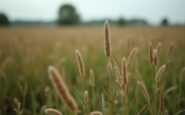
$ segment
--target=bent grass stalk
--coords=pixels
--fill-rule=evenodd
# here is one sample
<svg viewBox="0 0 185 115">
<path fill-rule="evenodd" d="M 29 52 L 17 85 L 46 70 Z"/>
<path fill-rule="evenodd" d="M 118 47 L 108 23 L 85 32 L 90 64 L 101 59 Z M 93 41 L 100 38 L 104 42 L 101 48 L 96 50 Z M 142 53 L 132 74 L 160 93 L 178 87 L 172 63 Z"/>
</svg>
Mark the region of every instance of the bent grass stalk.
<svg viewBox="0 0 185 115">
<path fill-rule="evenodd" d="M 150 97 L 147 90 L 145 86 L 142 82 L 138 81 L 137 80 L 137 84 L 140 90 L 144 96 L 146 101 L 148 105 L 148 108 L 151 114 L 152 115 L 154 115 L 151 104 L 150 99 Z"/>
<path fill-rule="evenodd" d="M 155 77 L 155 81 L 157 84 L 160 80 L 162 75 L 165 71 L 166 69 L 166 65 L 162 65 L 158 70 Z"/>
<path fill-rule="evenodd" d="M 128 57 L 127 66 L 127 68 L 129 68 L 133 59 L 137 53 L 138 52 L 138 48 L 136 46 L 131 52 Z"/>
</svg>

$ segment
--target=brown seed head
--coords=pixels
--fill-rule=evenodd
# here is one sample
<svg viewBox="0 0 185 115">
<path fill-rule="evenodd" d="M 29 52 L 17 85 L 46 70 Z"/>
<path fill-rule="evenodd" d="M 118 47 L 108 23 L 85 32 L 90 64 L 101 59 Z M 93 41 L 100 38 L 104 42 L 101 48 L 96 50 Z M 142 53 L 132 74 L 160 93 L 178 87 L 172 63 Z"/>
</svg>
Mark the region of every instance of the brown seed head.
<svg viewBox="0 0 185 115">
<path fill-rule="evenodd" d="M 75 50 L 76 55 L 76 59 L 79 71 L 81 77 L 83 78 L 85 75 L 85 70 L 84 61 L 82 56 L 79 50 Z"/>
<path fill-rule="evenodd" d="M 158 70 L 156 74 L 155 81 L 157 84 L 159 82 L 162 75 L 165 71 L 166 69 L 166 65 L 162 65 Z"/>
<path fill-rule="evenodd" d="M 91 115 L 103 115 L 102 112 L 98 111 L 94 111 L 89 114 Z"/>
<path fill-rule="evenodd" d="M 150 41 L 149 44 L 149 57 L 150 63 L 153 63 L 153 50 L 152 41 Z"/>
<path fill-rule="evenodd" d="M 49 74 L 49 77 L 52 82 L 53 86 L 54 86 L 55 90 L 57 93 L 59 97 L 68 107 L 69 108 L 74 112 L 76 113 L 78 110 L 78 108 L 76 102 L 72 96 L 71 95 L 63 79 L 60 75 L 56 68 L 52 66 L 49 66 L 48 70 Z"/>
<path fill-rule="evenodd" d="M 45 113 L 49 115 L 62 115 L 62 114 L 59 110 L 52 108 L 47 108 L 46 110 L 45 108 Z"/>
<path fill-rule="evenodd" d="M 128 69 L 130 65 L 132 60 L 135 56 L 137 54 L 138 48 L 136 46 L 131 52 L 129 55 L 127 65 Z"/>
<path fill-rule="evenodd" d="M 154 65 L 158 65 L 159 61 L 158 54 L 158 52 L 155 48 L 153 51 L 153 63 Z"/>
<path fill-rule="evenodd" d="M 111 43 L 110 38 L 109 25 L 108 21 L 106 19 L 104 26 L 104 41 L 105 49 L 105 53 L 108 58 L 111 56 Z"/>
<path fill-rule="evenodd" d="M 89 95 L 87 90 L 85 90 L 84 95 L 84 102 L 86 105 L 89 101 Z"/>
<path fill-rule="evenodd" d="M 122 75 L 124 84 L 127 85 L 128 83 L 128 79 L 127 66 L 126 58 L 124 57 L 122 60 Z"/>
</svg>

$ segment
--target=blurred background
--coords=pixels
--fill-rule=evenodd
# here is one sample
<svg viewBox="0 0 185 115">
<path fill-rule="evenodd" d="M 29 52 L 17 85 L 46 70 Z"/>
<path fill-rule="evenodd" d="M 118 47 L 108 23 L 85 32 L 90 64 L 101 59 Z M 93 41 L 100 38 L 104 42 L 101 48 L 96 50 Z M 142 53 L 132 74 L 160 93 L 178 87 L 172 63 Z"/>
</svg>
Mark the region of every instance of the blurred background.
<svg viewBox="0 0 185 115">
<path fill-rule="evenodd" d="M 58 109 L 65 115 L 75 115 L 58 97 L 48 76 L 48 67 L 52 65 L 57 68 L 65 81 L 72 95 L 76 101 L 81 112 L 79 115 L 86 115 L 95 110 L 104 112 L 104 115 L 117 115 L 124 114 L 128 111 L 130 115 L 136 115 L 142 109 L 142 115 L 149 115 L 148 106 L 144 97 L 137 87 L 137 81 L 143 80 L 151 98 L 151 102 L 158 100 L 159 96 L 155 96 L 154 83 L 154 78 L 157 71 L 161 65 L 166 64 L 167 68 L 166 73 L 161 77 L 160 88 L 164 88 L 164 109 L 162 114 L 158 105 L 155 112 L 163 115 L 185 115 L 185 55 L 184 51 L 185 47 L 185 0 L 0 0 L 0 115 L 45 115 L 45 109 L 50 107 Z M 129 74 L 129 88 L 131 93 L 129 95 L 128 106 L 123 105 L 123 92 L 116 81 L 119 81 L 122 61 L 123 57 L 127 59 L 132 58 L 131 65 L 128 69 Z M 104 23 L 107 18 L 109 22 L 111 35 L 112 57 L 108 61 L 104 51 Z M 86 75 L 83 82 L 79 73 L 75 55 L 76 48 L 80 51 L 84 61 Z M 154 51 L 159 60 L 155 67 L 149 60 L 149 43 L 151 43 L 150 56 L 154 57 Z M 87 108 L 83 100 L 83 94 L 86 89 L 89 93 L 89 101 Z M 95 86 L 91 86 L 91 82 L 89 70 L 94 69 Z M 111 72 L 107 69 L 110 64 L 112 68 Z M 124 106 L 130 108 L 125 110 Z M 134 55 L 134 48 L 136 53 Z"/>
<path fill-rule="evenodd" d="M 158 26 L 162 25 L 175 26 L 185 26 L 185 0 L 136 0 L 138 1 L 132 0 L 94 0 L 90 1 L 84 0 L 31 0 L 27 1 L 23 0 L 0 0 L 0 25 L 23 26 L 47 26 L 70 25 L 99 25 L 103 23 L 106 17 L 108 18 L 112 24 L 122 26 Z"/>
</svg>

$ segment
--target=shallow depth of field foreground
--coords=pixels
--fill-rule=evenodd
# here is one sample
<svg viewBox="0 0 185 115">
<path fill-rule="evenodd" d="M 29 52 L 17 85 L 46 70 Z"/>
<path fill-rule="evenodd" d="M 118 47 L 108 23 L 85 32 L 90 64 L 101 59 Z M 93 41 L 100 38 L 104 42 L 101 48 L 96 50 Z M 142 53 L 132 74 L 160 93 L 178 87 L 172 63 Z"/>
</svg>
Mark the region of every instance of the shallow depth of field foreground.
<svg viewBox="0 0 185 115">
<path fill-rule="evenodd" d="M 121 28 L 112 26 L 106 22 L 104 27 L 78 27 L 46 28 L 33 28 L 14 27 L 0 28 L 0 115 L 44 115 L 48 114 L 61 115 L 90 115 L 153 115 L 181 115 L 185 114 L 185 36 L 185 27 L 165 27 L 157 28 L 151 27 Z"/>
</svg>

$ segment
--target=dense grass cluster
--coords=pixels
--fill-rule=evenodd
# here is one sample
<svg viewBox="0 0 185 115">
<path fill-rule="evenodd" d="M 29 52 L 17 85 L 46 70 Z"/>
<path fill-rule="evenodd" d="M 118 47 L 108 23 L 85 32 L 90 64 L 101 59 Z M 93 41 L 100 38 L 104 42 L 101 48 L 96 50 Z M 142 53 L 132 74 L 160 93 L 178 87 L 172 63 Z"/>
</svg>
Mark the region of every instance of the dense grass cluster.
<svg viewBox="0 0 185 115">
<path fill-rule="evenodd" d="M 183 88 L 185 87 L 185 55 L 184 51 L 185 47 L 185 28 L 170 28 L 120 28 L 114 27 L 110 28 L 108 22 L 106 21 L 103 29 L 94 27 L 95 28 L 78 27 L 70 28 L 26 28 L 1 28 L 0 33 L 0 115 L 43 115 L 47 114 L 64 115 L 102 115 L 149 115 L 164 115 L 185 114 L 185 93 Z"/>
</svg>

